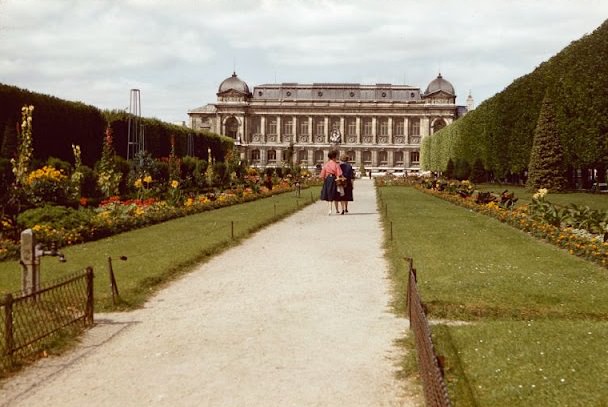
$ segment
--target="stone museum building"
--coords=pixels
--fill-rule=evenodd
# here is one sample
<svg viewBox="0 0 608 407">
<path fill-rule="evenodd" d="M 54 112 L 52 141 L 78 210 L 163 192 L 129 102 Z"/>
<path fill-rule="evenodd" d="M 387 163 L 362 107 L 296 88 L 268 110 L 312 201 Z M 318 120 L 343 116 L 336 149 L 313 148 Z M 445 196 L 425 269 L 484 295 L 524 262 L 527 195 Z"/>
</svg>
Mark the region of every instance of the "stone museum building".
<svg viewBox="0 0 608 407">
<path fill-rule="evenodd" d="M 234 138 L 243 160 L 256 167 L 280 166 L 290 162 L 312 170 L 325 161 L 330 150 L 336 149 L 349 157 L 356 170 L 362 166 L 374 172 L 414 172 L 419 170 L 421 140 L 449 124 L 467 112 L 465 106 L 457 106 L 454 86 L 440 74 L 428 84 L 424 92 L 419 87 L 387 84 L 364 85 L 355 83 L 315 83 L 311 84 L 287 83 L 257 85 L 252 89 L 234 73 L 219 85 L 216 102 L 189 111 L 190 125 L 193 129 L 207 130 Z M 470 95 L 466 105 L 473 106 Z"/>
</svg>

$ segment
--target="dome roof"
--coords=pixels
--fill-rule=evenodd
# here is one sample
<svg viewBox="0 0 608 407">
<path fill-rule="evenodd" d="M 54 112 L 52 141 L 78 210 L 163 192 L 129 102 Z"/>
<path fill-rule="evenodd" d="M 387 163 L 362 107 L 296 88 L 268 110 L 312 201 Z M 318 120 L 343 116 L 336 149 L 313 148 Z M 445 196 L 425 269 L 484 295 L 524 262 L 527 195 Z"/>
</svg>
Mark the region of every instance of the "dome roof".
<svg viewBox="0 0 608 407">
<path fill-rule="evenodd" d="M 235 72 L 233 72 L 232 76 L 226 79 L 220 84 L 219 88 L 218 93 L 222 93 L 231 90 L 235 90 L 242 93 L 246 94 L 250 93 L 248 86 L 245 82 L 238 78 Z"/>
<path fill-rule="evenodd" d="M 437 77 L 428 84 L 425 94 L 428 95 L 440 91 L 442 91 L 451 95 L 455 95 L 455 93 L 453 85 L 442 77 L 440 72 Z"/>
</svg>

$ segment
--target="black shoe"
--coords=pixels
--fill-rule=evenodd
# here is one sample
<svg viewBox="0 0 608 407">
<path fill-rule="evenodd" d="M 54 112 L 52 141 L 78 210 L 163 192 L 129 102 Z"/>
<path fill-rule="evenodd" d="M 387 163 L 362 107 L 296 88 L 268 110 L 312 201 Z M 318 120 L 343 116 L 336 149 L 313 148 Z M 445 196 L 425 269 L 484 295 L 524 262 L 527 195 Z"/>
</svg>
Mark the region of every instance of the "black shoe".
<svg viewBox="0 0 608 407">
<path fill-rule="evenodd" d="M 345 214 L 345 210 L 342 210 L 341 213 L 341 215 L 344 215 Z"/>
<path fill-rule="evenodd" d="M 345 212 L 348 213 L 350 212 L 346 209 Z"/>
</svg>

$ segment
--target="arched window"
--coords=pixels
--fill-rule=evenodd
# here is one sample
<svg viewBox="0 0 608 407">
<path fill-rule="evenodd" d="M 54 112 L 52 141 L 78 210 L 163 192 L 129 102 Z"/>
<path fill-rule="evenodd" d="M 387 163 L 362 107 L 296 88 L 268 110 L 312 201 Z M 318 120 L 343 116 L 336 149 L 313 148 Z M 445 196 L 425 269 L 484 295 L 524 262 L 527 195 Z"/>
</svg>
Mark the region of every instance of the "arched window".
<svg viewBox="0 0 608 407">
<path fill-rule="evenodd" d="M 314 153 L 314 158 L 315 164 L 322 164 L 324 161 L 324 154 L 322 150 L 316 150 Z"/>
<path fill-rule="evenodd" d="M 363 151 L 362 154 L 362 160 L 365 165 L 371 165 L 372 163 L 372 156 L 371 151 Z"/>
<path fill-rule="evenodd" d="M 226 120 L 225 125 L 225 132 L 226 136 L 236 139 L 239 127 L 239 123 L 238 121 L 235 117 L 231 117 Z"/>
<path fill-rule="evenodd" d="M 301 150 L 299 151 L 298 152 L 298 161 L 301 165 L 302 164 L 306 165 L 308 161 L 308 152 L 305 150 Z"/>
<path fill-rule="evenodd" d="M 276 162 L 276 150 L 268 150 L 267 153 L 267 161 L 270 162 Z"/>
<path fill-rule="evenodd" d="M 395 165 L 403 165 L 404 163 L 403 156 L 404 158 L 403 152 L 399 151 L 395 152 L 394 153 L 394 159 Z"/>
<path fill-rule="evenodd" d="M 412 165 L 418 165 L 419 163 L 420 155 L 418 151 L 414 151 L 410 152 L 410 161 Z"/>
<path fill-rule="evenodd" d="M 378 151 L 378 160 L 380 165 L 387 165 L 388 161 L 388 153 L 385 151 Z"/>
<path fill-rule="evenodd" d="M 446 122 L 442 119 L 437 119 L 433 124 L 433 133 L 434 133 L 438 131 L 445 127 L 446 127 Z"/>
</svg>

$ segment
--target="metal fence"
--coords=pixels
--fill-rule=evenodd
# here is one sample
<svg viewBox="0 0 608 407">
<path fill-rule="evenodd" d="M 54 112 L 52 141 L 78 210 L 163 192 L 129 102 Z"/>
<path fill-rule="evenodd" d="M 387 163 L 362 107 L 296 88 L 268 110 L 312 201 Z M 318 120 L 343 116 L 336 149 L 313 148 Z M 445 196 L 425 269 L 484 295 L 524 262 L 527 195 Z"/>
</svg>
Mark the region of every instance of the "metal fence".
<svg viewBox="0 0 608 407">
<path fill-rule="evenodd" d="M 93 269 L 89 267 L 85 270 L 44 285 L 41 289 L 29 295 L 15 294 L 6 294 L 0 301 L 0 373 L 11 368 L 16 364 L 36 355 L 55 338 L 57 334 L 71 328 L 83 328 L 93 324 Z"/>
<path fill-rule="evenodd" d="M 418 362 L 419 371 L 422 381 L 426 405 L 430 407 L 450 407 L 451 404 L 444 379 L 442 364 L 435 353 L 431 337 L 431 332 L 422 302 L 417 289 L 416 269 L 413 266 L 413 259 L 407 257 L 406 260 L 409 264 L 409 275 L 407 291 L 407 305 L 410 324 L 410 328 L 414 333 Z"/>
</svg>

